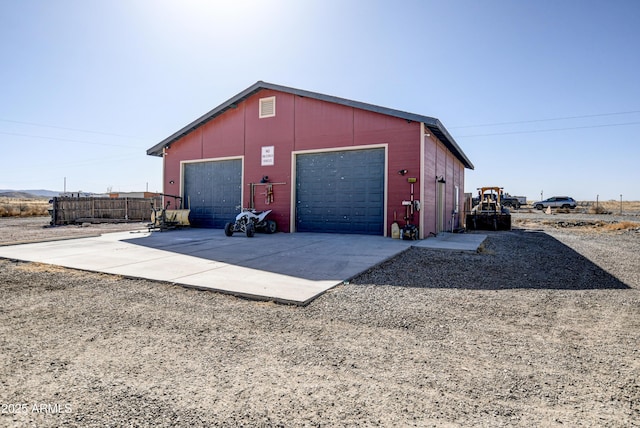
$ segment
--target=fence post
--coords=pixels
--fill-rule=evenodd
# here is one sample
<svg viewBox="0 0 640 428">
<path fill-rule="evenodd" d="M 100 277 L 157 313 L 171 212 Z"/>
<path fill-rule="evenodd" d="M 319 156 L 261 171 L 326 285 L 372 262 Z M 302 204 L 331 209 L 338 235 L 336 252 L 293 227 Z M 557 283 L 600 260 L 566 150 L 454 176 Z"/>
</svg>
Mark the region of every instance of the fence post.
<svg viewBox="0 0 640 428">
<path fill-rule="evenodd" d="M 57 225 L 57 197 L 53 197 L 52 200 L 52 212 L 51 214 L 52 218 L 50 224 L 53 226 Z"/>
</svg>

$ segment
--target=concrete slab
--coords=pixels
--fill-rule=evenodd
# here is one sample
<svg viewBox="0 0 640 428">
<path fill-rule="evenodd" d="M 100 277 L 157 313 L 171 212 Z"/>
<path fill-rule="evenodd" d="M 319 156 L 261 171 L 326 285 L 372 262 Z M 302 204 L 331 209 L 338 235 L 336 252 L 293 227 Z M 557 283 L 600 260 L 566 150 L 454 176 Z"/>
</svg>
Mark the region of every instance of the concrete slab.
<svg viewBox="0 0 640 428">
<path fill-rule="evenodd" d="M 43 242 L 0 247 L 0 257 L 58 265 L 66 267 L 171 282 L 186 286 L 219 291 L 253 298 L 273 300 L 287 303 L 306 304 L 327 290 L 396 255 L 412 246 L 428 248 L 442 248 L 475 251 L 487 236 L 471 234 L 444 234 L 421 241 L 404 241 L 375 236 L 300 233 L 290 234 L 279 233 L 272 235 L 256 234 L 252 239 L 239 235 L 227 238 L 221 230 L 207 229 L 186 229 L 174 231 L 150 233 L 143 231 L 110 233 L 95 237 Z"/>
<path fill-rule="evenodd" d="M 421 248 L 443 249 L 463 251 L 477 251 L 477 250 L 488 235 L 471 233 L 473 234 L 440 233 L 438 236 L 414 242 L 413 246 Z"/>
</svg>

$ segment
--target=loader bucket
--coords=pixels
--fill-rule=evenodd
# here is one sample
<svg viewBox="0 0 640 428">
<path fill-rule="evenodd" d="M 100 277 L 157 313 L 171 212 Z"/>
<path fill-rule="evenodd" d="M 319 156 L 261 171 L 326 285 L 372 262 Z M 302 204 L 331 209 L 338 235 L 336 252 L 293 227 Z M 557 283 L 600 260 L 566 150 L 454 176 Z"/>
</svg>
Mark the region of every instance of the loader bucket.
<svg viewBox="0 0 640 428">
<path fill-rule="evenodd" d="M 466 230 L 511 230 L 511 215 L 502 213 L 474 213 L 466 215 Z"/>
</svg>

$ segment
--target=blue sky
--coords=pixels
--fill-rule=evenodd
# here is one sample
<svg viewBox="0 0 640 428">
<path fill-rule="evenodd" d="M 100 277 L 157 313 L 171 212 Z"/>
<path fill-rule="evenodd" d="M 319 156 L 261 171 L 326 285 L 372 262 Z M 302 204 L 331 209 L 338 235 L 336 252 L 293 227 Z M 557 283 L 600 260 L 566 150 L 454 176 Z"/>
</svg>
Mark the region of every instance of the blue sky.
<svg viewBox="0 0 640 428">
<path fill-rule="evenodd" d="M 476 167 L 466 173 L 466 192 L 484 185 L 500 185 L 513 194 L 535 199 L 560 194 L 583 200 L 610 199 L 640 200 L 640 39 L 640 2 L 615 0 L 462 1 L 254 0 L 217 1 L 193 0 L 0 0 L 0 80 L 2 87 L 0 99 L 0 188 L 62 190 L 66 176 L 67 191 L 161 191 L 161 158 L 146 156 L 146 149 L 259 80 L 332 95 L 439 118 Z"/>
</svg>

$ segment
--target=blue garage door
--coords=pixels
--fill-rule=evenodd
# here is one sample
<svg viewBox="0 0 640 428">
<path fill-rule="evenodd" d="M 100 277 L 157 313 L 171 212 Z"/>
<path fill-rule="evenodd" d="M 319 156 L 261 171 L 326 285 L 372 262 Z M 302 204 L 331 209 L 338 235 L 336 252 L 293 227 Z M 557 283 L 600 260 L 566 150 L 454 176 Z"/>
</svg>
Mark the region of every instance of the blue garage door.
<svg viewBox="0 0 640 428">
<path fill-rule="evenodd" d="M 296 230 L 300 232 L 317 232 L 383 235 L 384 227 L 384 177 L 385 155 L 384 149 L 366 149 L 345 151 L 305 154 L 296 156 Z"/>
<path fill-rule="evenodd" d="M 240 211 L 241 203 L 241 189 L 242 161 L 238 160 L 210 161 L 184 164 L 184 203 L 191 209 L 189 219 L 192 227 L 224 228 L 225 223 L 232 221 Z"/>
</svg>

